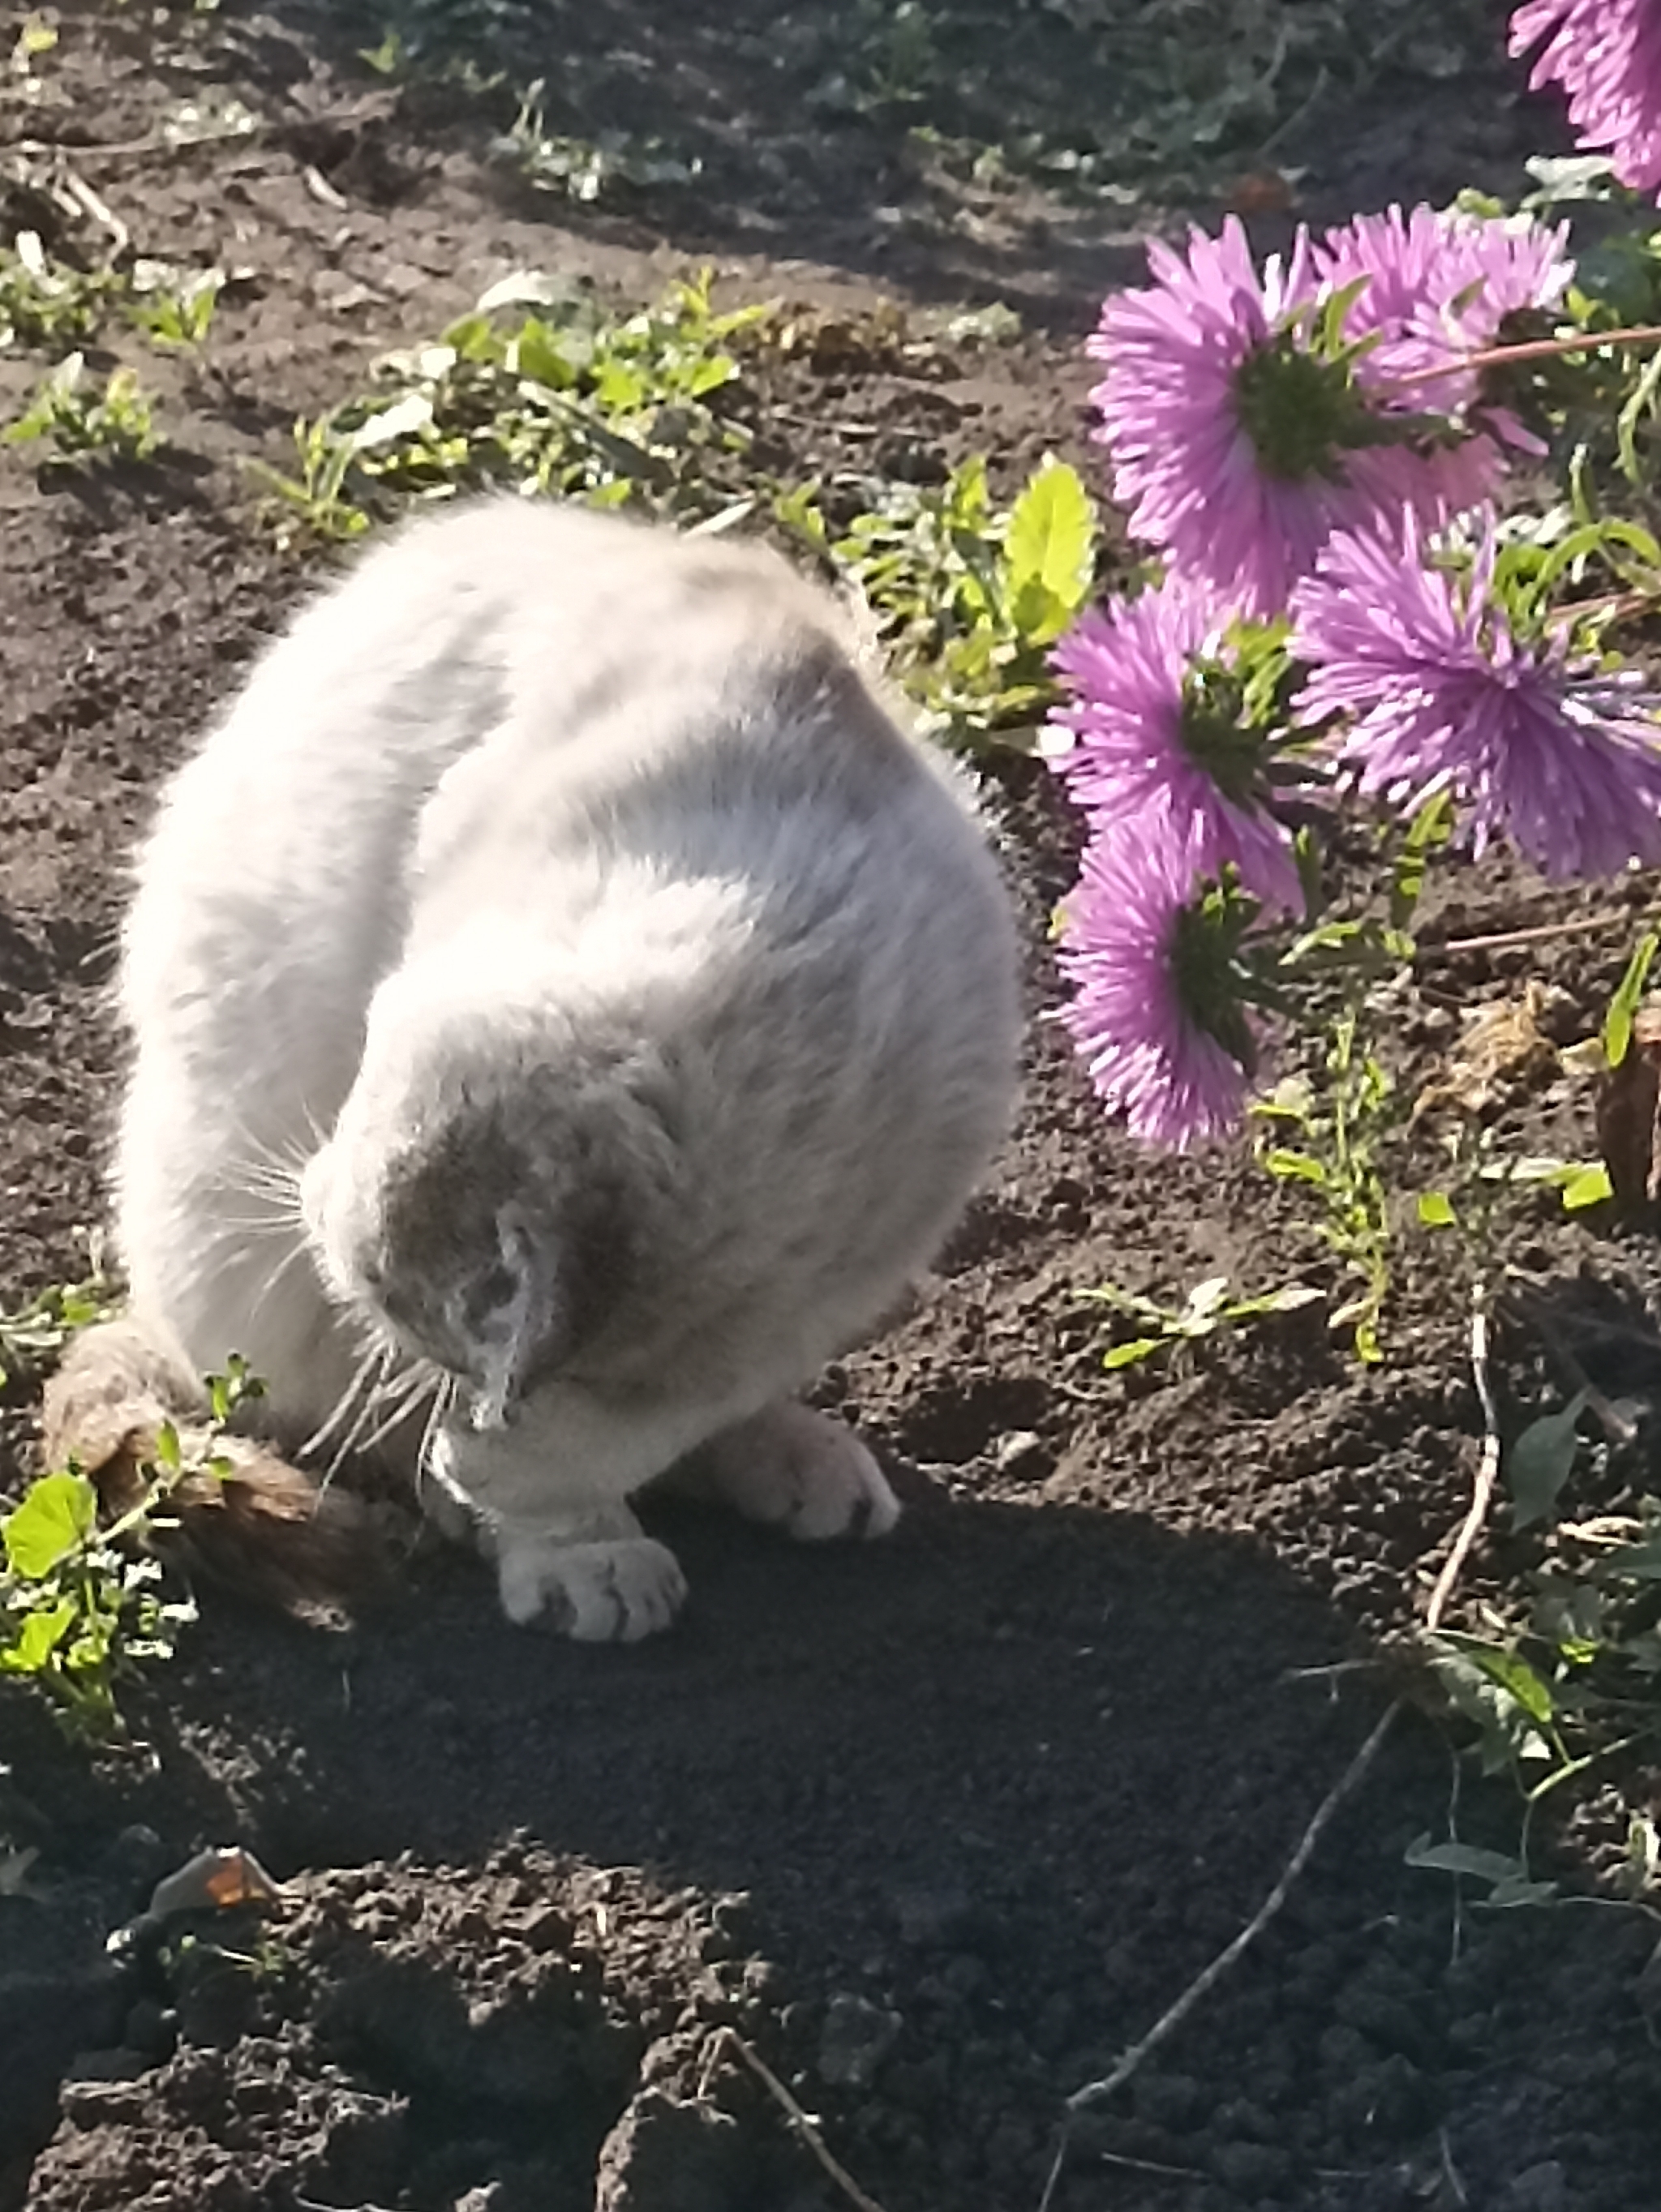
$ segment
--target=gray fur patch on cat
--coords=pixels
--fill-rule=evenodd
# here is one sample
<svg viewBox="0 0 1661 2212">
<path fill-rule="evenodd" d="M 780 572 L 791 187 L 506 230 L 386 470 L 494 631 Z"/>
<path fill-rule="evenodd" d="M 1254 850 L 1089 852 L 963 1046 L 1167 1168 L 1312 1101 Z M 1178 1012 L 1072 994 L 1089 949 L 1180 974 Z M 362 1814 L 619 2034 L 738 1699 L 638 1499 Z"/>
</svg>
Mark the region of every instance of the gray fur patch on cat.
<svg viewBox="0 0 1661 2212">
<path fill-rule="evenodd" d="M 947 1232 L 1009 1122 L 1020 1036 L 1014 927 L 970 787 L 953 766 L 904 733 L 834 604 L 768 552 L 526 500 L 469 502 L 410 526 L 300 613 L 171 786 L 138 863 L 120 989 L 134 1050 L 116 1161 L 118 1236 L 139 1322 L 200 1372 L 239 1351 L 269 1382 L 271 1433 L 291 1451 L 381 1448 L 483 1534 L 510 1615 L 593 1637 L 642 1635 L 672 1619 L 684 1589 L 669 1553 L 641 1534 L 626 1500 L 702 1446 L 693 1478 L 746 1511 L 806 1536 L 885 1530 L 898 1510 L 873 1460 L 850 1431 L 788 1399 L 897 1302 Z"/>
</svg>

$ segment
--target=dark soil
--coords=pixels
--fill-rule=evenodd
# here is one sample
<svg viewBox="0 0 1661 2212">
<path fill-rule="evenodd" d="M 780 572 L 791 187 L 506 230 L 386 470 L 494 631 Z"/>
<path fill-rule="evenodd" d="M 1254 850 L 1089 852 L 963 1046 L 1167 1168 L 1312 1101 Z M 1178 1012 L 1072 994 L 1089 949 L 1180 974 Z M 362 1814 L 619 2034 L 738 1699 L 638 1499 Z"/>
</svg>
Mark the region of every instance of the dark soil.
<svg viewBox="0 0 1661 2212">
<path fill-rule="evenodd" d="M 1482 1432 L 1453 1254 L 1407 1235 L 1383 1369 L 1360 1371 L 1317 1307 L 1123 1377 L 1101 1371 L 1101 1319 L 1072 1294 L 1106 1279 L 1173 1299 L 1198 1278 L 1332 1280 L 1301 1217 L 1242 1153 L 1160 1164 L 1104 1122 L 1050 1026 L 1036 1021 L 1022 1128 L 913 1318 L 824 1379 L 891 1467 L 909 1511 L 886 1545 L 813 1553 L 664 1506 L 697 1597 L 675 1634 L 639 1650 L 576 1650 L 508 1628 L 475 1563 L 423 1555 L 398 1598 L 344 1628 L 274 1620 L 210 1594 L 177 1661 L 129 1699 L 137 1751 L 72 1753 L 21 1691 L 0 1697 L 0 2206 L 224 2212 L 824 2212 L 844 2201 L 722 2030 L 735 2028 L 818 2120 L 834 2154 L 887 2212 L 1034 2212 L 1066 2093 L 1106 2070 L 1252 1912 L 1390 1692 L 1369 1656 L 1415 1616 L 1469 1495 Z M 70 165 L 145 251 L 240 268 L 202 367 L 140 359 L 176 441 L 143 471 L 36 471 L 21 452 L 0 462 L 5 686 L 0 696 L 0 1303 L 82 1272 L 119 1058 L 104 1000 L 127 854 L 155 788 L 306 578 L 253 520 L 245 459 L 281 460 L 291 418 L 344 396 L 376 350 L 427 332 L 514 265 L 581 272 L 633 301 L 714 252 L 726 298 L 782 295 L 855 315 L 882 292 L 914 304 L 1013 298 L 1033 334 L 1003 349 L 942 353 L 922 379 L 875 348 L 774 365 L 743 403 L 822 465 L 923 471 L 983 447 L 1005 482 L 1047 446 L 1086 459 L 1080 336 L 1170 181 L 1134 164 L 1119 202 L 934 174 L 908 125 L 984 132 L 1001 52 L 989 13 L 965 8 L 951 100 L 826 110 L 806 100 L 859 10 L 636 5 L 451 9 L 587 120 L 659 135 L 706 164 L 684 189 L 584 211 L 529 192 L 483 158 L 502 96 L 450 76 L 383 83 L 353 58 L 385 26 L 301 6 L 202 15 L 64 6 L 32 101 L 13 72 L 10 136 L 81 149 L 7 157 L 8 231 L 51 218 L 40 184 Z M 1446 1833 L 1451 1765 L 1439 1727 L 1411 1718 L 1324 1840 L 1282 1917 L 1118 2101 L 1080 2124 L 1055 2201 L 1062 2211 L 1651 2212 L 1661 2182 L 1661 2062 L 1642 2002 L 1652 1921 L 1608 1905 L 1457 1917 L 1447 1880 L 1403 1864 L 1415 1836 Z M 1494 10 L 1355 10 L 1419 23 L 1375 78 L 1304 80 L 1281 159 L 1317 215 L 1511 179 L 1546 127 L 1509 102 Z M 1427 1072 L 1462 1006 L 1549 980 L 1569 1032 L 1593 1028 L 1653 884 L 1629 884 L 1608 932 L 1428 963 L 1394 1039 L 1404 1077 Z M 1649 1243 L 1565 1223 L 1545 1197 L 1513 1224 L 1512 1250 L 1579 1297 L 1644 1298 L 1660 1274 Z M 278 1907 L 107 1937 L 142 1912 L 155 1880 L 206 1843 L 246 1846 L 287 1885 Z M 1019 763 L 996 773 L 1012 855 L 1032 917 L 1034 1007 L 1053 998 L 1042 924 L 1068 874 L 1069 828 L 1039 775 Z M 1657 1778 L 1629 1760 L 1537 1847 L 1570 1892 L 1595 1893 Z M 1462 938 L 1569 916 L 1575 906 L 1500 863 L 1451 876 L 1428 934 Z M 1066 103 L 1067 68 L 1101 9 L 1018 10 L 1020 100 Z M 264 121 L 254 135 L 192 151 L 144 146 L 173 102 L 230 89 Z M 1584 1095 L 1521 1087 L 1502 1117 L 1521 1150 L 1586 1152 Z M 1261 118 L 1185 178 L 1203 219 L 1268 158 Z M 1467 1782 L 1458 1811 L 1466 1838 L 1512 1849 L 1518 1808 L 1509 1784 Z M 1508 1425 L 1550 1397 L 1538 1346 L 1504 1344 Z M 29 1468 L 31 1395 L 15 1382 L 0 1403 L 8 1488 Z M 1477 1547 L 1467 1600 L 1527 1560 L 1498 1534 Z M 9 411 L 46 361 L 0 354 L 0 402 Z"/>
</svg>

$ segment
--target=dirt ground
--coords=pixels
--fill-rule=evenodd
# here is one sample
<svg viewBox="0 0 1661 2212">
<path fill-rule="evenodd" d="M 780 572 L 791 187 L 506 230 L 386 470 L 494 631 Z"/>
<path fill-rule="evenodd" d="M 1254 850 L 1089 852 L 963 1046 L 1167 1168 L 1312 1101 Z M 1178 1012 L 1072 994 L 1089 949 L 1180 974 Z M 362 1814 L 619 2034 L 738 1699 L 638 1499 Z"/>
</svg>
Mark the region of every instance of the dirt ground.
<svg viewBox="0 0 1661 2212">
<path fill-rule="evenodd" d="M 0 1851 L 39 1854 L 0 1885 L 0 2204 L 45 2212 L 826 2212 L 848 2202 L 722 2031 L 737 2030 L 814 2117 L 835 2156 L 884 2212 L 1037 2212 L 1066 2094 L 1109 2068 L 1252 1911 L 1390 1692 L 1371 1656 L 1415 1614 L 1469 1495 L 1481 1435 L 1460 1298 L 1441 1245 L 1408 1237 L 1383 1369 L 1360 1372 L 1314 1308 L 1153 1370 L 1104 1374 L 1099 1320 L 1073 1293 L 1105 1279 L 1167 1297 L 1225 1269 L 1250 1288 L 1331 1278 L 1305 1225 L 1242 1152 L 1172 1165 L 1140 1154 L 1094 1109 L 1053 1028 L 1035 1018 L 1022 1126 L 916 1316 L 824 1379 L 891 1469 L 908 1512 L 886 1545 L 815 1553 L 665 1505 L 696 1599 L 676 1633 L 638 1650 L 577 1650 L 508 1629 L 477 1564 L 436 1551 L 385 1607 L 331 1630 L 249 1613 L 210 1593 L 178 1660 L 131 1700 L 142 1753 L 72 1753 L 20 1692 L 0 1694 Z M 0 1304 L 82 1272 L 119 1063 L 105 1001 L 125 857 L 157 783 L 306 579 L 253 520 L 246 460 L 282 460 L 292 417 L 345 396 L 378 349 L 428 331 L 515 265 L 584 273 L 633 301 L 712 258 L 726 299 L 1015 304 L 1027 335 L 910 377 L 903 362 L 794 361 L 734 403 L 830 467 L 879 441 L 897 472 L 987 449 L 1005 488 L 1047 447 L 1086 462 L 1081 334 L 1176 193 L 1211 220 L 1255 160 L 1244 142 L 1177 180 L 1094 198 L 944 174 L 899 114 L 815 104 L 825 27 L 873 11 L 636 3 L 462 9 L 568 92 L 580 115 L 667 139 L 704 164 L 691 183 L 587 209 L 526 191 L 488 160 L 483 94 L 378 77 L 355 57 L 378 31 L 327 8 L 49 9 L 61 34 L 34 98 L 0 88 L 8 142 L 52 143 L 144 252 L 239 267 L 202 366 L 143 358 L 174 441 L 145 468 L 75 475 L 0 456 Z M 1060 2212 L 1652 2212 L 1661 2190 L 1661 2057 L 1643 2002 L 1653 1922 L 1606 1905 L 1458 1916 L 1447 1878 L 1403 1863 L 1415 1836 L 1446 1833 L 1454 1767 L 1429 1717 L 1405 1722 L 1263 1939 L 1115 2103 L 1080 2124 L 1054 2201 Z M 1432 58 L 1302 102 L 1278 149 L 1315 214 L 1509 182 L 1549 125 L 1502 94 L 1494 10 L 1450 9 Z M 1591 1029 L 1656 885 L 1634 879 L 1606 933 L 1427 962 L 1394 1040 L 1403 1072 L 1428 1067 L 1458 1008 L 1543 976 Z M 107 1948 L 162 1875 L 205 1843 L 246 1846 L 289 1886 L 277 1912 Z M 1514 1255 L 1575 1297 L 1649 1300 L 1661 1277 L 1652 1243 L 1564 1221 L 1545 1198 L 1514 1232 Z M 1034 1012 L 1053 1000 L 1043 925 L 1068 874 L 1069 828 L 1040 770 L 998 768 L 994 792 L 1031 923 Z M 1542 1863 L 1591 1896 L 1620 1850 L 1621 1803 L 1656 1806 L 1661 1782 L 1630 1761 L 1540 1842 Z M 1427 936 L 1481 936 L 1574 910 L 1500 861 L 1446 878 Z M 1111 9 L 961 13 L 1025 99 Z M 1585 1100 L 1559 1086 L 1518 1094 L 1505 1121 L 1524 1150 L 1585 1152 Z M 240 139 L 179 150 L 154 137 L 177 101 L 228 92 L 261 121 Z M 1466 1778 L 1459 1832 L 1512 1848 L 1515 1793 Z M 0 1488 L 27 1470 L 33 1409 L 18 1385 L 0 1400 Z M 1505 1345 L 1507 1422 L 1548 1390 L 1535 1347 Z M 27 146 L 0 169 L 8 234 L 40 218 Z M 1465 1602 L 1524 1555 L 1498 1534 L 1478 1547 Z M 0 407 L 11 413 L 43 361 L 0 353 Z M 946 128 L 971 129 L 989 78 L 965 71 Z"/>
</svg>

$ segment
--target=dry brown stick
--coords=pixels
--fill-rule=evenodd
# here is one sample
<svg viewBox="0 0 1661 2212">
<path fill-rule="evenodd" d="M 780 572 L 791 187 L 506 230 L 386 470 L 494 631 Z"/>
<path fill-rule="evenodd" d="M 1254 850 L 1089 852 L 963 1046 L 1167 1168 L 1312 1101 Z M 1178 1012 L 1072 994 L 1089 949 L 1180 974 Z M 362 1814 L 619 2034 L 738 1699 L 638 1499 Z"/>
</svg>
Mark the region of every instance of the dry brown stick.
<svg viewBox="0 0 1661 2212">
<path fill-rule="evenodd" d="M 1072 2124 L 1079 2113 L 1110 2098 L 1131 2079 L 1149 2055 L 1164 2043 L 1277 1917 L 1334 1817 L 1367 1774 L 1407 1701 L 1398 1697 L 1385 1709 L 1362 1744 L 1313 1813 L 1276 1883 L 1250 1919 L 1106 2075 L 1070 2094 L 1037 2212 L 1050 2212 L 1065 2166 Z M 1488 1295 L 1485 1285 L 1479 1281 L 1471 1293 L 1470 1362 L 1484 1421 L 1484 1438 L 1472 1499 L 1427 1606 L 1426 1630 L 1434 1633 L 1490 1504 L 1499 1473 L 1500 1438 L 1489 1368 Z"/>
<path fill-rule="evenodd" d="M 715 2045 L 730 2045 L 778 2105 L 790 2124 L 834 2183 L 861 2212 L 882 2212 L 882 2208 L 861 2189 L 827 2148 L 815 2124 L 788 2088 L 739 2032 L 727 2025 L 718 2029 Z"/>
<path fill-rule="evenodd" d="M 1573 917 L 1560 921 L 1481 936 L 1419 944 L 1415 957 L 1421 963 L 1469 953 L 1521 948 L 1570 935 L 1587 933 L 1619 926 L 1632 926 L 1632 915 L 1611 910 L 1597 915 Z"/>
<path fill-rule="evenodd" d="M 1480 1279 L 1472 1291 L 1469 1352 L 1471 1369 L 1484 1421 L 1484 1437 L 1470 1504 L 1445 1564 L 1437 1578 L 1426 1612 L 1426 1631 L 1433 1635 L 1437 1632 L 1457 1581 L 1488 1511 L 1499 1476 L 1500 1449 L 1497 1415 L 1489 1368 L 1489 1310 L 1487 1286 Z"/>
<path fill-rule="evenodd" d="M 1329 1825 L 1370 1769 L 1403 1705 L 1399 1698 L 1388 1706 L 1345 1770 L 1316 1809 L 1277 1882 L 1250 1919 L 1202 1972 L 1139 2041 L 1130 2047 L 1106 2075 L 1073 2092 L 1067 2100 L 1065 2118 L 1038 2210 L 1050 2212 L 1065 2161 L 1071 2122 L 1082 2112 L 1109 2099 L 1125 2085 L 1156 2049 L 1161 2046 L 1278 1915 Z"/>
</svg>

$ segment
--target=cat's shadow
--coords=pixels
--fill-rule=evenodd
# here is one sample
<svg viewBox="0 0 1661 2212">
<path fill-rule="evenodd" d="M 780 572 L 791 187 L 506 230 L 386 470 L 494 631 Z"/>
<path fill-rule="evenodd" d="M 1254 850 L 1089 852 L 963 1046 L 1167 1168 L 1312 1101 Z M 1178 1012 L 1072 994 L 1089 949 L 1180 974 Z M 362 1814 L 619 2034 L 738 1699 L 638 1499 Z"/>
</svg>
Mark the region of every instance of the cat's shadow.
<svg viewBox="0 0 1661 2212">
<path fill-rule="evenodd" d="M 1375 1689 L 1339 1696 L 1323 1669 L 1346 1652 L 1333 1610 L 1245 1538 L 1169 1529 L 1143 1516 L 1037 1501 L 1031 1506 L 951 1499 L 913 1478 L 900 1530 L 882 1543 L 799 1548 L 690 1506 L 664 1504 L 650 1519 L 683 1558 L 694 1597 L 672 1634 L 635 1647 L 577 1647 L 505 1625 L 484 1571 L 457 1553 L 429 1563 L 411 1595 L 346 1633 L 309 1631 L 214 1601 L 153 1717 L 168 1739 L 157 1804 L 180 1844 L 239 1839 L 279 1871 L 411 1854 L 425 1864 L 477 1863 L 510 1835 L 603 1864 L 646 1866 L 668 1886 L 749 1893 L 751 1946 L 795 1970 L 871 1968 L 922 1942 L 964 1943 L 1035 1986 L 1064 1979 L 1078 1947 L 1176 1909 L 1190 1926 L 1212 1885 L 1220 1934 L 1254 1883 L 1266 1881 L 1378 1706 Z"/>
</svg>

